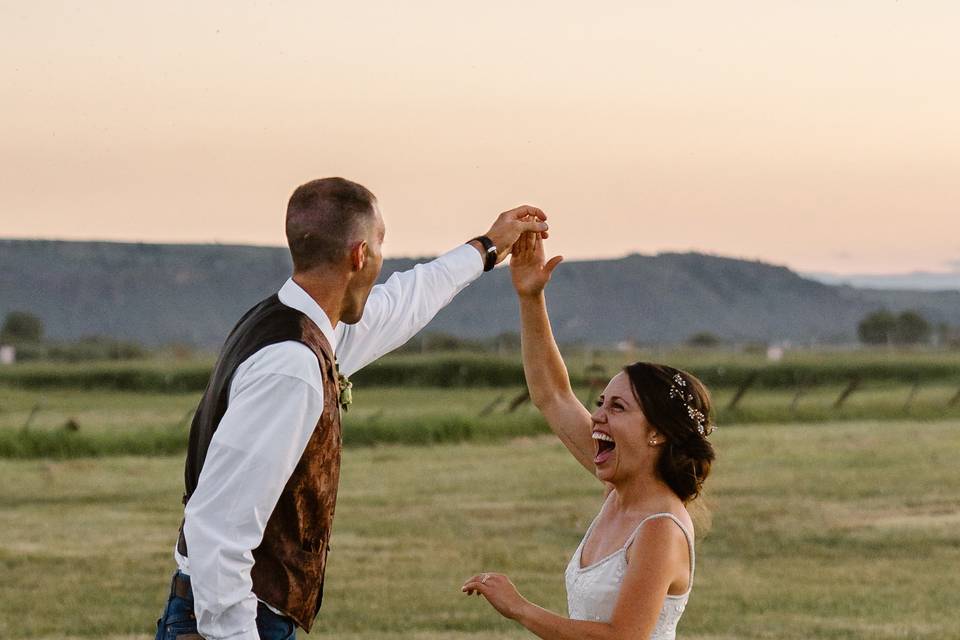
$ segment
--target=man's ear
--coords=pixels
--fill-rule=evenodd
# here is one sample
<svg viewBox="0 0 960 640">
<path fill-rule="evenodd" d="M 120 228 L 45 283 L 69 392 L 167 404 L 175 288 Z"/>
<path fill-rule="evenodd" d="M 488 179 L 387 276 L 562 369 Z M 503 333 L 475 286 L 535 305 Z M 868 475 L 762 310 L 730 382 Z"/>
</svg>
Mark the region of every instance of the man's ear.
<svg viewBox="0 0 960 640">
<path fill-rule="evenodd" d="M 368 246 L 366 239 L 356 244 L 351 251 L 350 257 L 352 270 L 356 272 L 362 271 L 366 263 Z"/>
</svg>

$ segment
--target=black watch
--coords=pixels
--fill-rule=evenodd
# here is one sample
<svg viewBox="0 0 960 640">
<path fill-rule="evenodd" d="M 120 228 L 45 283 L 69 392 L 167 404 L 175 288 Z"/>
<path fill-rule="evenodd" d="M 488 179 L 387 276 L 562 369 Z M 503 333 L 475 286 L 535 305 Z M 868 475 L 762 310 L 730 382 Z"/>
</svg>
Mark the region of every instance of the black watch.
<svg viewBox="0 0 960 640">
<path fill-rule="evenodd" d="M 487 272 L 492 270 L 495 266 L 497 262 L 498 254 L 497 247 L 489 237 L 484 235 L 485 236 L 479 236 L 468 241 L 468 244 L 475 241 L 481 243 L 484 248 L 484 271 Z"/>
</svg>

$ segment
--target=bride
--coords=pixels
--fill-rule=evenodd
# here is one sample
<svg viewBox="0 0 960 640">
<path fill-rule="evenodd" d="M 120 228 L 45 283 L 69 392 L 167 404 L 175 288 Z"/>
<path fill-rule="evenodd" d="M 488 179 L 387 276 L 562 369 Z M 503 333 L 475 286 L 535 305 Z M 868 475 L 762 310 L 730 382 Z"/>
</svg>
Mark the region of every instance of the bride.
<svg viewBox="0 0 960 640">
<path fill-rule="evenodd" d="M 692 588 L 695 561 L 693 524 L 685 506 L 699 496 L 715 455 L 707 436 L 711 433 L 709 394 L 701 382 L 688 373 L 666 366 L 639 362 L 626 367 L 609 381 L 591 415 L 576 398 L 550 326 L 543 291 L 561 257 L 546 261 L 541 237 L 525 233 L 512 250 L 511 273 L 520 300 L 524 370 L 532 399 L 569 452 L 605 486 L 605 500 L 565 570 L 569 618 L 545 610 L 524 599 L 505 575 L 487 572 L 470 578 L 461 588 L 465 593 L 482 595 L 502 615 L 516 621 L 544 640 L 623 639 L 672 640 Z"/>
</svg>

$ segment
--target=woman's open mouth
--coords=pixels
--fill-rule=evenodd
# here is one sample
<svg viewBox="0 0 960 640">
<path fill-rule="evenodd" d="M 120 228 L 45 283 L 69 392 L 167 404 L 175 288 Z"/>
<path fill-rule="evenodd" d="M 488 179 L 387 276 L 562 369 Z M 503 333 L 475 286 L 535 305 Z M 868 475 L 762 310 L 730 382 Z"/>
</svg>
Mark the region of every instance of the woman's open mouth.
<svg viewBox="0 0 960 640">
<path fill-rule="evenodd" d="M 595 465 L 599 466 L 611 458 L 616 447 L 616 443 L 612 436 L 602 431 L 596 430 L 591 433 L 597 448 L 597 453 L 594 460 Z"/>
</svg>

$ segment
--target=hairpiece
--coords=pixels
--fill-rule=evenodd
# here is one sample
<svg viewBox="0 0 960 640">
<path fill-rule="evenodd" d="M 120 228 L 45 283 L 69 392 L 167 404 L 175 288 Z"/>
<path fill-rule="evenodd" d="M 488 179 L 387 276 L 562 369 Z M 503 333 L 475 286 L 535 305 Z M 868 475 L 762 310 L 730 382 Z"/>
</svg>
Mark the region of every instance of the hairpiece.
<svg viewBox="0 0 960 640">
<path fill-rule="evenodd" d="M 716 426 L 709 423 L 708 418 L 698 409 L 691 404 L 695 396 L 687 390 L 688 385 L 687 381 L 682 374 L 676 373 L 673 378 L 674 383 L 671 387 L 669 392 L 670 398 L 679 400 L 683 403 L 687 411 L 689 418 L 696 424 L 698 433 L 702 436 L 707 436 L 715 430 Z"/>
</svg>

